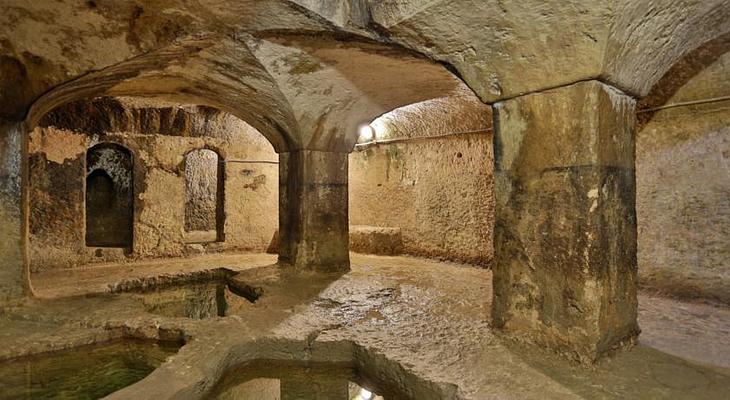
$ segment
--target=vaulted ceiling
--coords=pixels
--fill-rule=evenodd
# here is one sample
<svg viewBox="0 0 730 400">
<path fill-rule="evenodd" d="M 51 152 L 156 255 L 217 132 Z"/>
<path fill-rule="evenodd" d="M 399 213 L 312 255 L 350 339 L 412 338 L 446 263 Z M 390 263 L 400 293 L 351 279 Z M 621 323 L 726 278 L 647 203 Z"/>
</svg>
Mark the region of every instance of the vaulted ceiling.
<svg viewBox="0 0 730 400">
<path fill-rule="evenodd" d="M 730 0 L 387 0 L 145 0 L 60 0 L 48 1 L 2 0 L 0 16 L 0 118 L 26 118 L 31 125 L 52 108 L 70 101 L 99 96 L 139 96 L 218 107 L 245 120 L 267 137 L 278 151 L 307 148 L 348 152 L 356 141 L 357 125 L 403 105 L 472 91 L 485 103 L 588 79 L 599 79 L 638 97 L 644 96 L 677 60 L 700 45 L 730 30 Z"/>
</svg>

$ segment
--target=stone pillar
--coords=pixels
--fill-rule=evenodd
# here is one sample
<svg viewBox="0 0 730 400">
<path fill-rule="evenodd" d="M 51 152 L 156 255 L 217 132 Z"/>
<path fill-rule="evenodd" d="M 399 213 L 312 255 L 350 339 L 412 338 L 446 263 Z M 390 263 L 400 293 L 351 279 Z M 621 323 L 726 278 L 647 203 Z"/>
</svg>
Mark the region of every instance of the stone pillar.
<svg viewBox="0 0 730 400">
<path fill-rule="evenodd" d="M 322 272 L 349 271 L 348 206 L 348 153 L 342 153 L 305 150 L 280 153 L 280 172 L 279 263 L 283 265 L 291 265 L 300 270 L 313 270 Z"/>
<path fill-rule="evenodd" d="M 25 264 L 25 229 L 21 183 L 27 157 L 24 153 L 25 145 L 24 141 L 26 136 L 23 123 L 0 119 L 0 303 L 20 298 L 31 292 Z"/>
<path fill-rule="evenodd" d="M 633 99 L 613 88 L 596 81 L 588 81 L 504 101 L 495 105 L 494 115 L 495 189 L 495 245 L 493 324 L 511 335 L 549 347 L 583 362 L 592 362 L 609 349 L 633 342 L 639 332 L 637 321 L 637 282 L 634 147 L 635 103 Z"/>
</svg>

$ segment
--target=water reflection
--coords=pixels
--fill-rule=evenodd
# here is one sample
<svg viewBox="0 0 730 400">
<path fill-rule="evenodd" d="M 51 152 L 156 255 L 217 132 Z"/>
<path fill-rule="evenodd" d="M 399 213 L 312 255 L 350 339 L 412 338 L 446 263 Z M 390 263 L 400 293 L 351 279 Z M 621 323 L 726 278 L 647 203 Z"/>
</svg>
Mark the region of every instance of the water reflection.
<svg viewBox="0 0 730 400">
<path fill-rule="evenodd" d="M 349 363 L 306 363 L 260 360 L 240 366 L 227 374 L 219 383 L 209 399 L 225 400 L 406 400 L 411 398 L 396 389 L 395 385 L 384 383 L 375 384 Z"/>
<path fill-rule="evenodd" d="M 252 301 L 240 295 L 240 291 L 230 287 L 226 282 L 207 282 L 209 283 L 189 284 L 162 288 L 140 293 L 128 294 L 140 299 L 146 311 L 154 314 L 171 317 L 182 317 L 196 319 L 202 319 L 225 316 L 239 313 L 251 305 Z"/>
<path fill-rule="evenodd" d="M 101 345 L 85 346 L 74 349 L 12 360 L 0 363 L 0 398 L 16 400 L 57 399 L 98 399 L 144 378 L 165 361 L 167 357 L 176 353 L 182 344 L 176 343 L 161 343 L 146 341 L 118 341 Z"/>
</svg>

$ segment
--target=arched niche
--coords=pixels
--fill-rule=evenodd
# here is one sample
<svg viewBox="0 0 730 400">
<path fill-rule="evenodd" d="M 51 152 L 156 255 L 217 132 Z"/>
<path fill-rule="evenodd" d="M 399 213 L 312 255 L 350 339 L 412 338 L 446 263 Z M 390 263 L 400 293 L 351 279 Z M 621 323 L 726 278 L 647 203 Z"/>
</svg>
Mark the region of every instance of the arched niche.
<svg viewBox="0 0 730 400">
<path fill-rule="evenodd" d="M 133 183 L 133 160 L 132 153 L 126 148 L 116 143 L 101 143 L 90 148 L 86 155 L 86 179 L 85 200 L 86 232 L 85 236 L 86 246 L 93 247 L 110 247 L 131 248 L 133 236 L 133 218 L 134 212 Z"/>
<path fill-rule="evenodd" d="M 225 218 L 224 205 L 224 188 L 225 170 L 222 163 L 222 158 L 215 151 L 208 149 L 196 149 L 187 153 L 185 157 L 185 219 L 184 223 L 186 235 L 186 241 L 190 243 L 200 243 L 224 241 L 224 222 Z"/>
</svg>

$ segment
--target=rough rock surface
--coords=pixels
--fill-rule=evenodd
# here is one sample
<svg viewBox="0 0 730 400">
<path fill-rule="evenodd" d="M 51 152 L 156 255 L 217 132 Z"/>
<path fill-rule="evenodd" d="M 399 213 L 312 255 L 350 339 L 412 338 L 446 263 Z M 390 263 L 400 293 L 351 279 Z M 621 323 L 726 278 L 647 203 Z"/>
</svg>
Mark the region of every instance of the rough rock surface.
<svg viewBox="0 0 730 400">
<path fill-rule="evenodd" d="M 206 246 L 208 251 L 233 250 L 264 250 L 276 228 L 278 204 L 278 173 L 275 154 L 268 141 L 252 128 L 235 117 L 210 109 L 168 107 L 158 104 L 131 104 L 125 98 L 120 102 L 106 99 L 83 105 L 73 105 L 53 113 L 45 122 L 69 128 L 74 115 L 79 116 L 77 132 L 58 129 L 53 126 L 38 128 L 30 135 L 30 241 L 32 270 L 73 266 L 90 262 L 150 257 L 185 255 L 185 155 L 191 150 L 205 148 L 216 149 L 225 161 L 225 211 L 223 232 L 225 240 L 221 247 Z M 132 151 L 135 165 L 134 175 L 135 189 L 133 250 L 131 254 L 87 248 L 84 242 L 84 161 L 86 149 L 97 143 L 107 141 L 120 143 Z M 83 118 L 86 114 L 94 115 L 98 113 L 106 115 L 107 119 Z"/>
<path fill-rule="evenodd" d="M 647 288 L 677 297 L 702 298 L 730 304 L 730 183 L 730 99 L 708 103 L 669 108 L 639 114 L 641 126 L 637 136 L 637 182 L 638 254 L 640 283 Z M 725 36 L 699 49 L 672 69 L 640 104 L 643 109 L 727 96 L 730 92 L 730 34 Z"/>
<path fill-rule="evenodd" d="M 17 298 L 27 293 L 29 288 L 24 245 L 25 228 L 22 217 L 23 213 L 21 198 L 21 181 L 23 165 L 23 127 L 21 123 L 0 119 L 0 239 L 0 286 L 0 302 Z"/>
<path fill-rule="evenodd" d="M 350 225 L 349 230 L 349 241 L 350 251 L 367 254 L 390 255 L 401 255 L 403 248 L 401 228 L 385 227 L 380 227 L 357 225 Z"/>
<path fill-rule="evenodd" d="M 219 181 L 219 163 L 223 162 L 214 151 L 206 149 L 198 149 L 188 153 L 185 158 L 186 197 L 185 202 L 185 228 L 186 232 L 195 231 L 213 231 L 217 229 L 217 217 L 219 204 L 223 206 L 223 199 L 218 200 L 218 186 L 224 183 Z"/>
<path fill-rule="evenodd" d="M 31 130 L 46 113 L 70 101 L 105 95 L 155 97 L 177 102 L 213 106 L 239 117 L 262 133 L 283 156 L 283 177 L 304 176 L 304 182 L 280 185 L 283 208 L 280 219 L 285 261 L 345 266 L 347 255 L 347 217 L 346 162 L 339 159 L 354 146 L 356 125 L 402 105 L 452 94 L 468 85 L 483 101 L 496 102 L 590 80 L 600 80 L 633 95 L 644 95 L 677 60 L 703 43 L 729 31 L 730 0 L 592 0 L 588 1 L 532 0 L 517 2 L 466 0 L 391 1 L 223 0 L 142 2 L 137 0 L 41 1 L 8 0 L 3 2 L 0 22 L 0 118 L 23 120 Z M 537 170 L 547 174 L 536 182 L 556 190 L 544 193 L 534 187 L 515 187 L 515 193 L 525 194 L 524 205 L 532 218 L 548 205 L 575 200 L 581 211 L 593 212 L 591 200 L 598 201 L 598 213 L 618 223 L 601 225 L 600 237 L 577 238 L 583 226 L 575 223 L 567 241 L 583 251 L 586 242 L 608 252 L 607 260 L 591 259 L 593 278 L 616 272 L 611 283 L 628 286 L 628 300 L 611 286 L 600 287 L 610 320 L 615 317 L 613 307 L 628 308 L 625 316 L 632 317 L 633 288 L 632 261 L 615 264 L 613 257 L 625 261 L 634 254 L 633 188 L 628 168 L 575 173 L 563 171 L 541 169 L 547 157 L 536 156 L 513 166 L 521 179 Z M 150 239 L 136 242 L 135 253 L 174 255 L 184 251 L 178 221 L 185 213 L 177 206 L 154 211 L 143 203 L 163 204 L 162 194 L 137 190 L 140 206 L 138 235 Z M 9 256 L 0 281 L 12 287 L 24 276 L 19 266 L 27 234 L 20 190 L 5 190 L 2 217 L 10 244 L 0 254 Z M 18 189 L 26 129 L 2 129 L 3 158 L 10 160 L 0 175 Z M 166 159 L 143 160 L 158 167 L 150 173 L 151 182 L 171 197 L 181 197 L 179 161 L 166 153 Z M 558 217 L 528 221 L 529 238 L 546 245 L 564 245 Z M 525 212 L 497 199 L 497 246 L 502 252 L 503 215 Z M 514 148 L 529 149 L 558 142 L 568 150 L 576 145 L 560 137 L 553 141 L 530 137 L 536 143 L 518 143 Z M 579 294 L 545 288 L 565 310 Z M 580 266 L 579 254 L 569 253 L 557 276 L 572 276 L 567 268 Z M 556 128 L 554 113 L 543 110 L 541 127 Z M 497 179 L 498 196 L 514 197 L 511 188 L 504 195 L 505 181 Z M 610 181 L 607 199 L 601 198 L 598 182 Z M 604 238 L 615 233 L 620 249 L 612 248 Z M 308 159 L 309 152 L 331 155 L 329 160 Z M 557 188 L 568 180 L 575 193 L 566 194 Z M 540 241 L 541 223 L 554 243 Z M 622 126 L 611 111 L 607 111 L 606 121 Z M 614 108 L 624 103 L 621 96 L 610 97 Z M 318 169 L 331 172 L 330 176 L 312 178 Z M 155 138 L 154 145 L 169 146 L 165 138 Z M 579 196 L 585 188 L 592 194 L 588 201 Z M 505 143 L 521 138 L 498 136 Z M 603 269 L 617 264 L 621 270 Z M 519 260 L 523 267 L 533 260 Z M 603 199 L 617 207 L 604 206 Z"/>
<path fill-rule="evenodd" d="M 257 358 L 310 361 L 349 361 L 405 389 L 408 393 L 427 394 L 416 398 L 474 400 L 492 399 L 679 398 L 724 399 L 730 387 L 728 370 L 730 312 L 709 306 L 641 296 L 641 321 L 647 335 L 632 352 L 623 352 L 593 368 L 582 368 L 552 355 L 504 341 L 489 325 L 491 271 L 410 258 L 353 255 L 353 270 L 345 275 L 315 275 L 257 274 L 268 289 L 255 304 L 243 307 L 229 317 L 200 320 L 167 317 L 149 313 L 138 293 L 71 297 L 28 301 L 20 307 L 6 307 L 0 318 L 0 337 L 7 345 L 0 348 L 0 359 L 113 339 L 125 336 L 185 340 L 186 345 L 147 378 L 112 395 L 116 399 L 202 399 L 211 394 L 221 378 L 235 367 Z M 269 255 L 248 256 L 211 256 L 190 260 L 166 261 L 129 271 L 130 265 L 108 266 L 105 273 L 94 267 L 71 274 L 50 273 L 43 286 L 52 290 L 57 285 L 76 288 L 75 295 L 97 287 L 109 289 L 108 283 L 131 278 L 149 282 L 170 280 L 181 273 L 221 266 L 247 271 L 275 260 Z"/>
<path fill-rule="evenodd" d="M 291 266 L 298 270 L 314 270 L 322 272 L 345 271 L 349 269 L 348 172 L 348 153 L 313 151 L 305 150 L 280 154 L 279 212 L 279 263 Z"/>
<path fill-rule="evenodd" d="M 608 350 L 631 342 L 639 333 L 636 317 L 637 276 L 634 153 L 634 100 L 613 88 L 595 80 L 509 100 L 495 106 L 495 206 L 494 325 L 511 333 L 553 348 L 582 361 L 593 361 Z"/>
<path fill-rule="evenodd" d="M 453 260 L 488 266 L 493 256 L 492 235 L 493 217 L 491 109 L 473 96 L 462 95 L 428 101 L 397 109 L 378 118 L 371 123 L 380 144 L 361 146 L 349 156 L 350 162 L 349 188 L 350 192 L 350 224 L 401 228 L 404 251 L 409 254 Z"/>
<path fill-rule="evenodd" d="M 437 68 L 439 64 L 419 59 L 419 53 L 449 66 L 485 101 L 494 101 L 588 79 L 602 78 L 629 93 L 644 95 L 675 61 L 704 42 L 727 32 L 730 3 L 726 0 L 690 1 L 594 0 L 587 2 L 553 0 L 516 3 L 499 1 L 445 0 L 383 2 L 371 0 L 336 2 L 280 0 L 210 1 L 192 3 L 168 0 L 143 5 L 134 0 L 31 2 L 8 0 L 3 5 L 0 36 L 3 77 L 3 117 L 23 117 L 31 103 L 46 91 L 92 71 L 98 71 L 47 97 L 46 106 L 99 94 L 160 96 L 216 106 L 241 117 L 272 140 L 277 150 L 309 148 L 323 150 L 341 140 L 316 140 L 312 126 L 348 128 L 345 118 L 332 118 L 325 124 L 316 116 L 326 114 L 344 116 L 342 106 L 364 116 L 381 106 L 393 108 L 416 100 L 389 83 L 395 78 L 409 80 L 409 70 Z M 359 62 L 377 54 L 392 62 L 373 63 Z M 338 133 L 326 132 L 325 136 L 351 134 L 344 130 Z M 433 81 L 423 83 L 430 88 L 440 83 Z"/>
</svg>

